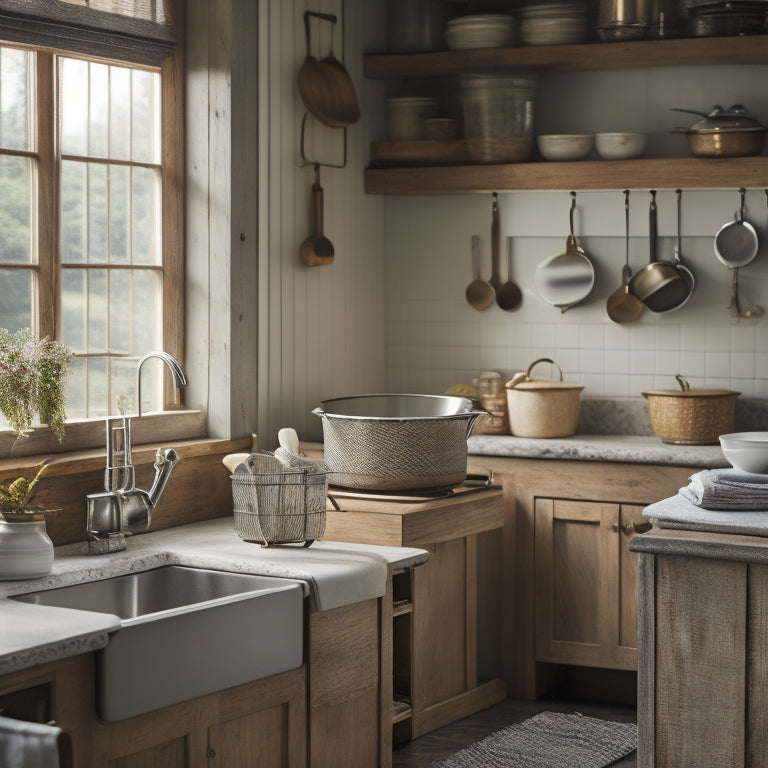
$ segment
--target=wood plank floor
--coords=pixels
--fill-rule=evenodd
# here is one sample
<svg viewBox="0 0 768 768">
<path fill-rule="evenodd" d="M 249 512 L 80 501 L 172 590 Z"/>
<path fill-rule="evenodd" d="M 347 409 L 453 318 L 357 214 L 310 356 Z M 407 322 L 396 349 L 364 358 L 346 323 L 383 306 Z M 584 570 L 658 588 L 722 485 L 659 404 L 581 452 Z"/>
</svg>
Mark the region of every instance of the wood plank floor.
<svg viewBox="0 0 768 768">
<path fill-rule="evenodd" d="M 507 699 L 490 708 L 420 737 L 396 748 L 393 753 L 393 768 L 428 768 L 434 759 L 448 756 L 491 733 L 514 723 L 522 721 L 542 711 L 569 712 L 578 712 L 584 715 L 610 720 L 636 722 L 636 711 L 634 707 L 618 704 L 606 704 L 574 700 L 550 699 L 545 698 L 534 701 Z M 636 752 L 613 765 L 622 768 L 637 768 Z"/>
</svg>

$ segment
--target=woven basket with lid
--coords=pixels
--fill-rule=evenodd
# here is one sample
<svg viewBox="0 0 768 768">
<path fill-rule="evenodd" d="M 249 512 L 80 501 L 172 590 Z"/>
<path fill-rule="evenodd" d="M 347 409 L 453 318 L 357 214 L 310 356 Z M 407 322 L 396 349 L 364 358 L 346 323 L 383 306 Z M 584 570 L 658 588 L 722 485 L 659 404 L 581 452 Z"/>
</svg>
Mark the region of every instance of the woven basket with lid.
<svg viewBox="0 0 768 768">
<path fill-rule="evenodd" d="M 648 400 L 650 423 L 653 431 L 664 443 L 698 445 L 717 444 L 720 436 L 734 431 L 735 413 L 735 402 L 740 392 L 721 389 L 691 389 L 687 381 L 681 375 L 676 375 L 681 388 L 677 390 L 656 390 L 641 393 Z"/>
</svg>

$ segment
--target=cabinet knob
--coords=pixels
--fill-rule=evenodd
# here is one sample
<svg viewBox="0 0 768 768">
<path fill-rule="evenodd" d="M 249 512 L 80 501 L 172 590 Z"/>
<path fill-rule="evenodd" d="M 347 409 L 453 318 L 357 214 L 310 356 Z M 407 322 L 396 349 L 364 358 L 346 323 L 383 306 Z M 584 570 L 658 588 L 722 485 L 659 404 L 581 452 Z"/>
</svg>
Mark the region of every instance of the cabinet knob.
<svg viewBox="0 0 768 768">
<path fill-rule="evenodd" d="M 642 522 L 631 521 L 623 526 L 623 530 L 626 535 L 630 535 L 634 533 L 643 533 L 648 531 L 652 528 L 652 524 L 648 521 Z"/>
<path fill-rule="evenodd" d="M 615 532 L 618 532 L 619 530 L 619 524 L 616 522 L 614 522 L 611 527 L 611 530 Z"/>
</svg>

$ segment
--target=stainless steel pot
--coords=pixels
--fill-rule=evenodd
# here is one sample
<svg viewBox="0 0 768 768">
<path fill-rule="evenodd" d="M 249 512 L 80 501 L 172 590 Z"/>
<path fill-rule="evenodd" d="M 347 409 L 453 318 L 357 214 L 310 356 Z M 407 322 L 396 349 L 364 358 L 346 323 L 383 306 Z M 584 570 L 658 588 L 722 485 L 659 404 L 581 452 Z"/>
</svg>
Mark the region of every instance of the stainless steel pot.
<svg viewBox="0 0 768 768">
<path fill-rule="evenodd" d="M 451 488 L 463 482 L 467 473 L 467 439 L 477 418 L 486 412 L 469 398 L 410 394 L 371 394 L 323 401 L 322 406 L 312 411 L 322 419 L 324 436 L 324 458 L 330 484 L 350 488 L 373 490 L 403 490 Z"/>
<path fill-rule="evenodd" d="M 690 294 L 690 283 L 674 263 L 657 258 L 657 209 L 655 197 L 656 191 L 651 189 L 651 201 L 649 215 L 649 248 L 650 258 L 649 263 L 631 277 L 628 290 L 652 311 L 657 313 L 669 311 L 683 304 Z"/>
</svg>

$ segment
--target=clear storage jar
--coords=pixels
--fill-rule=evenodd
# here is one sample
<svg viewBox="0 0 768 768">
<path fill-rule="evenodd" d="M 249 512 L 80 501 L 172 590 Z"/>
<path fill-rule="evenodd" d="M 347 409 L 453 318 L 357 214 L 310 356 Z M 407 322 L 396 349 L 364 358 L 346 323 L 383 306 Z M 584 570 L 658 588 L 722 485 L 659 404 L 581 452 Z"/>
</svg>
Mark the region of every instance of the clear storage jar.
<svg viewBox="0 0 768 768">
<path fill-rule="evenodd" d="M 534 120 L 535 82 L 533 78 L 500 74 L 467 74 L 460 75 L 460 91 L 465 135 L 469 158 L 476 163 L 522 162 L 528 159 L 532 154 L 534 143 Z"/>
</svg>

